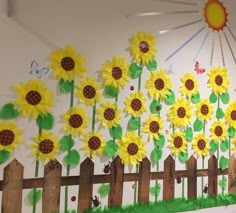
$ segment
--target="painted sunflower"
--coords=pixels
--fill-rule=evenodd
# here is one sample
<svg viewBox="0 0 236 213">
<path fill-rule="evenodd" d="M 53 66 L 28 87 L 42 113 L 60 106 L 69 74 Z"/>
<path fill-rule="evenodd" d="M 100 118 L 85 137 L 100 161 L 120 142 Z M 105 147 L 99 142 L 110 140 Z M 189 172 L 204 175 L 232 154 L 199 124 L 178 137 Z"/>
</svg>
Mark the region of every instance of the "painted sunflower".
<svg viewBox="0 0 236 213">
<path fill-rule="evenodd" d="M 92 159 L 95 155 L 102 155 L 103 153 L 104 148 L 105 144 L 105 140 L 103 138 L 101 133 L 99 132 L 91 132 L 87 134 L 82 138 L 83 143 L 84 141 L 84 147 L 83 145 L 82 149 L 85 150 L 85 155 L 89 155 Z"/>
<path fill-rule="evenodd" d="M 81 80 L 80 84 L 75 86 L 78 88 L 75 94 L 81 101 L 88 105 L 93 106 L 94 106 L 95 102 L 99 102 L 101 95 L 99 91 L 101 87 L 101 85 L 96 83 L 98 82 L 94 79 L 90 77 L 86 77 L 88 78 L 86 79 Z"/>
<path fill-rule="evenodd" d="M 179 90 L 182 95 L 187 97 L 189 98 L 194 95 L 198 92 L 198 83 L 195 77 L 192 73 L 186 73 L 181 79 L 182 84 L 181 85 Z"/>
<path fill-rule="evenodd" d="M 152 34 L 144 32 L 139 32 L 131 37 L 130 42 L 129 52 L 134 61 L 139 64 L 144 65 L 148 64 L 148 63 L 154 59 L 157 52 L 157 50 L 155 47 L 156 43 L 155 38 Z"/>
<path fill-rule="evenodd" d="M 181 127 L 185 127 L 189 124 L 191 120 L 193 115 L 192 110 L 191 104 L 185 99 L 181 98 L 178 98 L 175 103 L 172 105 L 168 111 L 168 117 L 170 122 L 175 126 L 181 128 Z"/>
<path fill-rule="evenodd" d="M 170 79 L 170 78 L 164 70 L 161 70 L 157 71 L 152 71 L 147 81 L 146 82 L 145 86 L 148 90 L 148 93 L 152 99 L 158 99 L 162 100 L 166 98 L 169 94 L 170 96 L 170 90 L 172 86 Z"/>
<path fill-rule="evenodd" d="M 59 141 L 58 137 L 53 134 L 53 132 L 44 131 L 44 129 L 39 136 L 39 134 L 38 134 L 33 137 L 34 143 L 30 144 L 30 145 L 32 148 L 33 149 L 31 154 L 36 157 L 37 160 L 43 160 L 47 161 L 54 160 L 59 152 Z"/>
<path fill-rule="evenodd" d="M 213 106 L 209 101 L 208 99 L 204 99 L 200 101 L 196 106 L 196 114 L 199 120 L 204 121 L 209 121 L 211 119 L 214 112 Z"/>
<path fill-rule="evenodd" d="M 108 100 L 101 105 L 100 106 L 97 110 L 98 115 L 97 115 L 98 120 L 102 123 L 103 127 L 108 128 L 106 127 L 110 128 L 119 124 L 120 124 L 121 118 L 121 110 L 119 109 L 117 109 L 117 104 L 115 103 L 111 104 Z"/>
<path fill-rule="evenodd" d="M 129 164 L 135 165 L 139 163 L 145 156 L 147 152 L 146 148 L 145 150 L 145 145 L 146 143 L 142 140 L 141 136 L 138 136 L 136 132 L 129 132 L 124 136 L 122 136 L 122 137 L 118 143 L 119 147 L 118 154 L 120 157 L 122 161 L 122 163 L 126 165 Z"/>
<path fill-rule="evenodd" d="M 179 131 L 175 131 L 177 132 L 172 133 L 170 138 L 168 139 L 169 141 L 169 143 L 168 147 L 170 150 L 172 155 L 176 156 L 181 152 L 186 153 L 187 149 L 187 142 L 183 132 Z"/>
<path fill-rule="evenodd" d="M 140 91 L 137 92 L 132 94 L 126 98 L 125 103 L 125 108 L 126 112 L 130 114 L 135 117 L 138 117 L 142 115 L 146 110 L 145 101 L 146 103 L 147 99 L 145 99 L 143 93 Z"/>
<path fill-rule="evenodd" d="M 16 149 L 19 143 L 22 143 L 23 139 L 22 140 L 21 135 L 23 131 L 23 130 L 17 128 L 16 123 L 14 122 L 1 122 L 0 125 L 0 151 L 5 150 L 11 152 L 15 149 Z"/>
<path fill-rule="evenodd" d="M 217 143 L 221 141 L 225 140 L 226 136 L 227 136 L 227 132 L 224 122 L 219 120 L 217 120 L 213 122 L 210 129 L 211 137 L 215 142 L 216 143 Z"/>
<path fill-rule="evenodd" d="M 225 119 L 228 124 L 232 127 L 236 129 L 236 101 L 231 101 L 229 105 L 227 107 L 225 113 Z"/>
<path fill-rule="evenodd" d="M 49 66 L 53 71 L 53 76 L 58 79 L 63 79 L 64 81 L 71 80 L 75 80 L 78 74 L 82 78 L 83 74 L 87 69 L 84 64 L 86 60 L 85 60 L 81 54 L 77 54 L 74 47 L 73 47 L 69 45 L 64 48 L 58 49 L 59 50 L 54 50 L 50 56 L 49 57 L 51 63 Z"/>
<path fill-rule="evenodd" d="M 39 80 L 29 80 L 26 84 L 22 83 L 21 83 L 15 87 L 17 95 L 17 97 L 14 102 L 16 106 L 18 106 L 20 113 L 24 116 L 28 116 L 34 118 L 34 119 L 38 117 L 38 115 L 42 114 L 46 114 L 48 113 L 50 108 L 55 105 L 54 104 L 53 95 L 51 91 L 44 85 L 43 81 Z"/>
<path fill-rule="evenodd" d="M 144 122 L 143 129 L 142 127 L 143 132 L 148 133 L 149 138 L 152 139 L 158 139 L 159 135 L 160 133 L 161 135 L 161 131 L 163 127 L 163 120 L 160 116 L 156 115 L 150 114 L 148 119 Z"/>
<path fill-rule="evenodd" d="M 85 128 L 87 128 L 88 124 L 88 117 L 87 113 L 85 109 L 81 107 L 74 107 L 70 109 L 63 115 L 64 125 L 63 130 L 67 133 L 73 136 L 78 136 L 83 133 L 85 132 Z"/>
<path fill-rule="evenodd" d="M 229 79 L 227 78 L 228 72 L 228 71 L 225 67 L 221 68 L 219 65 L 218 67 L 212 68 L 208 73 L 209 78 L 208 82 L 208 86 L 212 89 L 212 91 L 218 94 L 221 94 L 226 92 L 229 86 Z"/>
<path fill-rule="evenodd" d="M 210 148 L 209 143 L 209 139 L 202 133 L 198 133 L 200 134 L 197 134 L 194 138 L 192 145 L 192 147 L 194 151 L 197 156 L 202 156 L 204 157 L 208 155 Z"/>
<path fill-rule="evenodd" d="M 122 89 L 129 79 L 128 73 L 129 69 L 129 67 L 127 63 L 125 57 L 115 56 L 113 58 L 105 63 L 102 68 L 102 77 L 104 78 L 106 87 L 107 86 L 112 86 L 118 89 Z"/>
</svg>

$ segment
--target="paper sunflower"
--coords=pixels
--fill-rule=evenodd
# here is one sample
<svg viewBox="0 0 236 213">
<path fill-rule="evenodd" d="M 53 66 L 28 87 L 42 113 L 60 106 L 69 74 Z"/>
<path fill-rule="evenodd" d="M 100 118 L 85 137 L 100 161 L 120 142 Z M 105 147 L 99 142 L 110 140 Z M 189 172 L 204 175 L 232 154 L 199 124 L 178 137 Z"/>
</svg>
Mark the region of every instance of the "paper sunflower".
<svg viewBox="0 0 236 213">
<path fill-rule="evenodd" d="M 40 135 L 38 134 L 33 137 L 33 139 L 35 143 L 33 143 L 30 145 L 33 149 L 31 154 L 36 157 L 37 160 L 43 160 L 47 161 L 54 160 L 59 152 L 59 139 L 52 133 L 54 132 L 48 132 L 43 130 Z"/>
<path fill-rule="evenodd" d="M 202 133 L 198 133 L 200 134 L 197 134 L 194 138 L 192 145 L 192 147 L 194 151 L 197 156 L 201 156 L 205 157 L 209 152 L 210 147 L 209 144 L 209 139 Z"/>
<path fill-rule="evenodd" d="M 52 92 L 44 85 L 43 81 L 39 80 L 29 80 L 26 84 L 22 83 L 21 83 L 15 87 L 17 95 L 17 96 L 16 100 L 14 102 L 16 106 L 18 106 L 20 113 L 24 116 L 28 116 L 34 118 L 34 119 L 38 117 L 38 115 L 44 114 L 48 114 L 49 110 L 54 104 Z"/>
<path fill-rule="evenodd" d="M 156 43 L 155 41 L 155 37 L 152 34 L 144 32 L 139 32 L 131 37 L 130 41 L 130 45 L 129 50 L 131 56 L 135 62 L 142 65 L 146 65 L 147 64 L 154 59 L 157 51 L 155 47 Z"/>
<path fill-rule="evenodd" d="M 85 132 L 85 129 L 88 125 L 88 117 L 87 113 L 85 109 L 81 107 L 74 107 L 70 109 L 65 113 L 64 114 L 63 118 L 64 122 L 64 125 L 63 130 L 67 133 L 73 136 L 77 136 Z"/>
<path fill-rule="evenodd" d="M 175 103 L 172 105 L 168 111 L 168 117 L 170 122 L 175 126 L 181 128 L 181 127 L 185 127 L 189 124 L 191 120 L 193 115 L 192 110 L 191 104 L 185 99 L 181 98 L 178 98 Z"/>
<path fill-rule="evenodd" d="M 144 97 L 143 93 L 140 91 L 137 92 L 132 94 L 126 98 L 125 103 L 125 108 L 126 112 L 130 114 L 135 117 L 138 117 L 142 115 L 146 110 L 145 102 L 147 101 Z"/>
<path fill-rule="evenodd" d="M 156 99 L 156 100 L 160 98 L 161 100 L 166 98 L 169 94 L 170 96 L 170 90 L 172 86 L 170 79 L 170 78 L 163 69 L 158 71 L 152 71 L 147 81 L 146 82 L 145 86 L 148 90 L 148 93 L 152 99 Z"/>
<path fill-rule="evenodd" d="M 149 138 L 152 139 L 158 139 L 159 135 L 160 133 L 161 135 L 161 131 L 163 127 L 163 119 L 158 115 L 156 115 L 150 114 L 148 119 L 144 122 L 143 129 L 142 127 L 143 132 L 148 133 Z"/>
<path fill-rule="evenodd" d="M 83 143 L 84 141 L 84 147 L 83 145 L 82 149 L 85 150 L 85 155 L 90 155 L 92 159 L 94 156 L 95 155 L 102 155 L 104 150 L 105 142 L 105 140 L 103 138 L 101 133 L 99 132 L 94 132 L 96 133 L 91 132 L 87 134 L 82 138 Z"/>
<path fill-rule="evenodd" d="M 169 143 L 168 147 L 170 150 L 172 154 L 172 155 L 176 156 L 181 152 L 186 153 L 187 149 L 187 142 L 183 132 L 179 131 L 177 131 L 173 133 L 169 139 Z"/>
<path fill-rule="evenodd" d="M 196 106 L 196 114 L 198 119 L 202 121 L 206 121 L 210 120 L 214 112 L 213 106 L 209 101 L 208 99 L 204 99 L 200 101 Z"/>
<path fill-rule="evenodd" d="M 215 142 L 216 143 L 217 143 L 221 141 L 225 140 L 226 136 L 227 136 L 227 132 L 224 122 L 219 120 L 217 120 L 213 122 L 210 129 L 211 137 Z"/>
<path fill-rule="evenodd" d="M 71 80 L 75 80 L 77 76 L 78 75 L 82 77 L 84 72 L 86 71 L 86 68 L 84 64 L 86 60 L 82 57 L 82 55 L 77 54 L 74 47 L 68 45 L 64 48 L 58 49 L 59 50 L 54 50 L 50 56 L 49 57 L 51 63 L 49 66 L 53 71 L 53 76 L 58 79 L 63 79 L 64 81 Z"/>
<path fill-rule="evenodd" d="M 229 105 L 227 107 L 225 113 L 225 119 L 228 124 L 232 127 L 236 129 L 236 101 L 231 101 Z"/>
<path fill-rule="evenodd" d="M 105 86 L 112 86 L 118 89 L 122 89 L 129 79 L 128 73 L 129 69 L 129 67 L 127 63 L 126 64 L 126 59 L 123 57 L 118 56 L 114 56 L 110 61 L 106 61 L 102 68 L 102 77 L 104 78 L 105 82 Z"/>
<path fill-rule="evenodd" d="M 101 87 L 101 85 L 96 83 L 98 82 L 94 79 L 90 77 L 87 77 L 87 79 L 81 80 L 80 84 L 75 86 L 78 88 L 75 94 L 81 101 L 88 105 L 94 106 L 95 102 L 99 102 L 101 95 L 99 91 L 99 90 Z"/>
<path fill-rule="evenodd" d="M 10 152 L 17 148 L 18 144 L 22 142 L 23 141 L 21 137 L 21 135 L 23 131 L 20 129 L 18 129 L 15 122 L 1 122 L 0 125 L 0 151 L 2 150 L 6 150 Z"/>
<path fill-rule="evenodd" d="M 186 73 L 181 79 L 182 85 L 181 83 L 180 89 L 180 93 L 184 96 L 188 97 L 189 98 L 194 95 L 198 92 L 198 83 L 195 77 L 192 73 Z"/>
<path fill-rule="evenodd" d="M 208 86 L 212 89 L 212 91 L 218 94 L 221 94 L 226 92 L 229 86 L 229 79 L 227 78 L 228 72 L 228 70 L 224 67 L 222 68 L 218 66 L 219 67 L 212 68 L 208 73 L 209 78 L 208 82 Z"/>
<path fill-rule="evenodd" d="M 139 163 L 145 156 L 145 155 L 147 152 L 145 148 L 145 144 L 146 144 L 143 140 L 142 142 L 141 136 L 138 136 L 137 133 L 133 132 L 128 132 L 124 137 L 123 135 L 121 139 L 118 143 L 119 147 L 118 154 L 120 157 L 122 161 L 122 163 L 126 165 L 129 164 L 135 165 Z"/>
<path fill-rule="evenodd" d="M 107 127 L 110 128 L 119 124 L 120 124 L 121 118 L 121 110 L 119 109 L 117 109 L 117 104 L 115 103 L 111 104 L 108 100 L 101 105 L 100 106 L 97 110 L 97 115 L 98 120 L 102 123 L 103 126 L 107 128 Z"/>
</svg>

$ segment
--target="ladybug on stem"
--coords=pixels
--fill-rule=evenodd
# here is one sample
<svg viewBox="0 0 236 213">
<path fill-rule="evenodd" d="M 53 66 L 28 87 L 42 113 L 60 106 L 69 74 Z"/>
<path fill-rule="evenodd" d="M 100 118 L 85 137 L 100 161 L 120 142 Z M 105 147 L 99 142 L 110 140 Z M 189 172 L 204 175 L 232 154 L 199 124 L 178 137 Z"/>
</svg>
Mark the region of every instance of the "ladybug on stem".
<svg viewBox="0 0 236 213">
<path fill-rule="evenodd" d="M 101 205 L 101 203 L 96 195 L 94 196 L 94 200 L 92 196 L 92 199 L 93 207 L 99 207 L 97 206 Z"/>
<path fill-rule="evenodd" d="M 107 174 L 110 172 L 111 167 L 111 163 L 109 160 L 108 164 L 105 165 L 104 163 L 104 167 L 103 171 L 106 175 Z"/>
</svg>

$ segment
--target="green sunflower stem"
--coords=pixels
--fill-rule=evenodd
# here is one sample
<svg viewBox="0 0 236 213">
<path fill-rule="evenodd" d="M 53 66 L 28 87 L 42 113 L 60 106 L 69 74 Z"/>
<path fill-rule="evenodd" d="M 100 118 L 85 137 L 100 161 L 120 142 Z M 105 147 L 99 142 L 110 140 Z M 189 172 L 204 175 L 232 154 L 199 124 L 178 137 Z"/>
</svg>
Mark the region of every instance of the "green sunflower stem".
<svg viewBox="0 0 236 213">
<path fill-rule="evenodd" d="M 205 178 L 201 177 L 201 185 L 202 197 L 204 197 L 203 189 L 204 187 L 204 179 Z M 202 158 L 202 169 L 204 169 L 204 155 Z"/>
<path fill-rule="evenodd" d="M 33 190 L 33 208 L 32 212 L 35 213 L 36 213 L 36 193 L 37 189 L 35 187 Z M 39 167 L 39 160 L 36 160 L 35 167 L 35 178 L 38 177 Z"/>
<path fill-rule="evenodd" d="M 141 74 L 138 79 L 138 91 L 142 90 L 141 89 Z"/>
<path fill-rule="evenodd" d="M 137 203 L 137 181 L 135 181 L 134 186 L 134 204 Z M 139 167 L 137 163 L 136 168 L 136 173 L 140 172 L 139 171 Z"/>
<path fill-rule="evenodd" d="M 231 155 L 231 137 L 229 135 L 229 159 Z"/>
<path fill-rule="evenodd" d="M 95 127 L 95 121 L 96 107 L 96 101 L 93 107 L 92 121 L 92 130 L 94 133 Z"/>
<path fill-rule="evenodd" d="M 156 167 L 156 171 L 159 171 L 159 162 L 157 162 Z M 157 188 L 158 184 L 158 180 L 156 180 L 155 183 L 155 188 Z M 155 195 L 155 202 L 157 202 L 157 199 L 158 195 L 156 193 Z"/>
</svg>

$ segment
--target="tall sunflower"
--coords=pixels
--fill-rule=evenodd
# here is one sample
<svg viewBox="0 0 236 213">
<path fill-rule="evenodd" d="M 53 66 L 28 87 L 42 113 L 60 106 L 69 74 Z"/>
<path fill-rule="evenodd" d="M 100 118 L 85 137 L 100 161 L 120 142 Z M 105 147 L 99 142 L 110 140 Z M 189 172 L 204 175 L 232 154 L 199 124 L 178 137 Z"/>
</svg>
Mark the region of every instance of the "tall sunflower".
<svg viewBox="0 0 236 213">
<path fill-rule="evenodd" d="M 171 151 L 172 155 L 176 156 L 181 152 L 186 153 L 187 149 L 187 142 L 183 132 L 179 131 L 174 131 L 176 132 L 172 133 L 170 138 L 169 139 L 169 143 L 168 147 L 170 150 Z"/>
<path fill-rule="evenodd" d="M 144 32 L 139 32 L 131 37 L 130 41 L 130 45 L 129 50 L 131 56 L 135 62 L 142 65 L 146 65 L 147 64 L 154 59 L 157 51 L 156 46 L 155 48 L 156 43 L 155 38 L 152 34 Z"/>
<path fill-rule="evenodd" d="M 119 147 L 118 154 L 120 157 L 122 161 L 122 163 L 126 165 L 129 164 L 135 165 L 139 163 L 144 158 L 147 151 L 145 148 L 145 144 L 147 144 L 142 140 L 141 136 L 138 136 L 136 132 L 129 132 L 124 136 L 122 136 L 122 137 L 118 143 Z"/>
<path fill-rule="evenodd" d="M 161 100 L 166 98 L 169 94 L 170 96 L 170 90 L 172 86 L 170 79 L 170 78 L 163 69 L 158 71 L 152 71 L 147 81 L 146 82 L 145 86 L 148 90 L 148 93 L 152 99 L 158 99 L 160 98 Z"/>
<path fill-rule="evenodd" d="M 196 109 L 196 114 L 199 120 L 204 121 L 206 121 L 210 120 L 214 112 L 213 105 L 210 103 L 208 99 L 204 99 L 202 100 L 197 104 Z"/>
<path fill-rule="evenodd" d="M 225 113 L 225 119 L 228 124 L 232 127 L 236 129 L 236 101 L 231 101 L 229 105 L 227 107 Z"/>
<path fill-rule="evenodd" d="M 206 157 L 204 156 L 208 155 L 210 148 L 209 143 L 209 139 L 203 134 L 205 133 L 201 133 L 197 134 L 194 138 L 192 145 L 192 147 L 194 151 L 197 156 L 201 156 Z"/>
<path fill-rule="evenodd" d="M 210 129 L 211 137 L 215 142 L 216 143 L 220 142 L 221 141 L 225 140 L 226 136 L 227 136 L 227 132 L 224 122 L 220 120 L 217 120 L 213 122 Z"/>
<path fill-rule="evenodd" d="M 54 106 L 53 93 L 44 85 L 43 81 L 39 80 L 30 80 L 26 83 L 21 83 L 15 87 L 17 95 L 17 96 L 14 102 L 16 106 L 18 106 L 20 113 L 24 116 L 28 116 L 34 118 L 34 119 L 38 117 L 38 115 L 43 114 L 47 114 L 52 106 Z"/>
<path fill-rule="evenodd" d="M 53 76 L 58 79 L 63 79 L 64 81 L 71 80 L 75 80 L 78 74 L 81 78 L 86 70 L 87 69 L 84 64 L 86 60 L 85 60 L 81 54 L 77 54 L 74 47 L 73 47 L 69 45 L 64 48 L 58 49 L 59 50 L 54 50 L 50 56 L 49 57 L 51 63 L 49 66 L 53 71 Z"/>
<path fill-rule="evenodd" d="M 18 129 L 15 122 L 1 122 L 0 125 L 0 151 L 2 150 L 6 150 L 10 152 L 17 148 L 18 144 L 22 142 L 23 141 L 21 137 L 21 135 L 23 131 L 20 129 Z"/>
<path fill-rule="evenodd" d="M 127 63 L 125 57 L 115 56 L 110 60 L 106 61 L 102 68 L 102 77 L 104 78 L 106 87 L 107 86 L 112 86 L 118 89 L 122 89 L 129 79 L 128 73 L 129 69 L 129 67 Z"/>
<path fill-rule="evenodd" d="M 186 73 L 181 79 L 182 85 L 181 83 L 180 89 L 180 93 L 184 96 L 188 97 L 189 98 L 194 95 L 198 92 L 198 83 L 195 77 L 192 73 Z"/>
</svg>

